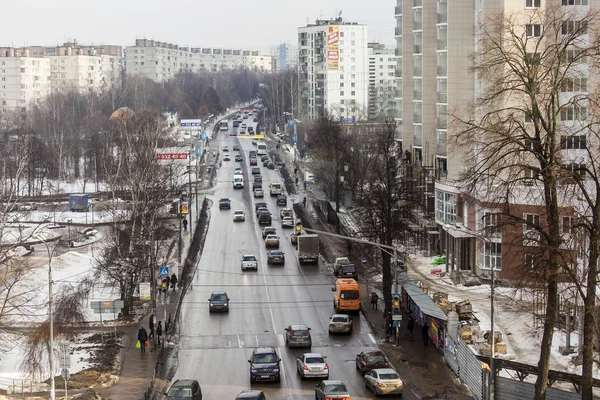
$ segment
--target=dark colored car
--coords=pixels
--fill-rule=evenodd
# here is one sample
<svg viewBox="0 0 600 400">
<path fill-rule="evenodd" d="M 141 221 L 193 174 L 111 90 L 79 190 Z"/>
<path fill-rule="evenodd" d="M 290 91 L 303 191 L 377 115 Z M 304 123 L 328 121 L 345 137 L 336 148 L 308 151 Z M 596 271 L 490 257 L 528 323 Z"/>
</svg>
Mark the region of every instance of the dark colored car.
<svg viewBox="0 0 600 400">
<path fill-rule="evenodd" d="M 255 348 L 252 353 L 251 357 L 248 361 L 250 364 L 250 379 L 251 383 L 255 383 L 258 381 L 269 381 L 280 382 L 280 364 L 281 360 L 273 347 L 269 347 L 267 348 Z"/>
<path fill-rule="evenodd" d="M 264 391 L 254 390 L 246 390 L 237 395 L 235 400 L 266 400 L 266 398 L 263 392 Z"/>
<path fill-rule="evenodd" d="M 287 197 L 284 195 L 279 195 L 276 202 L 277 206 L 287 206 Z"/>
<path fill-rule="evenodd" d="M 253 117 L 253 122 L 258 122 L 258 118 L 256 116 L 254 119 Z"/>
<path fill-rule="evenodd" d="M 271 161 L 269 161 L 266 166 L 269 169 L 275 169 L 275 164 Z"/>
<path fill-rule="evenodd" d="M 221 198 L 219 201 L 219 209 L 230 209 L 231 207 L 231 202 L 229 198 Z"/>
<path fill-rule="evenodd" d="M 274 264 L 285 264 L 285 257 L 284 253 L 280 250 L 271 250 L 268 256 L 268 263 L 269 265 Z"/>
<path fill-rule="evenodd" d="M 235 157 L 235 161 L 238 162 L 243 162 L 243 158 L 242 155 L 238 154 Z"/>
<path fill-rule="evenodd" d="M 389 368 L 389 362 L 385 356 L 381 351 L 375 350 L 370 351 L 364 351 L 356 356 L 356 368 L 360 370 L 360 371 L 363 376 L 368 372 L 374 369 L 383 368 Z"/>
<path fill-rule="evenodd" d="M 342 381 L 336 380 L 325 380 L 315 387 L 315 400 L 336 399 L 350 399 L 350 395 L 345 385 Z"/>
<path fill-rule="evenodd" d="M 252 185 L 252 189 L 261 188 L 262 188 L 262 182 L 260 181 L 254 181 Z"/>
<path fill-rule="evenodd" d="M 259 208 L 267 208 L 267 203 L 263 201 L 259 202 L 256 202 L 255 205 L 255 211 L 258 211 Z"/>
<path fill-rule="evenodd" d="M 268 158 L 267 159 L 263 159 L 263 161 L 262 162 L 264 167 L 268 167 L 267 166 L 270 161 Z M 268 156 L 263 156 L 263 158 L 266 157 Z"/>
<path fill-rule="evenodd" d="M 249 152 L 249 156 L 250 158 L 255 157 L 256 157 L 257 153 L 256 155 L 256 150 L 250 150 Z"/>
<path fill-rule="evenodd" d="M 257 165 L 257 161 L 255 157 L 251 157 L 250 160 L 250 166 L 255 166 Z"/>
<path fill-rule="evenodd" d="M 240 146 L 238 145 L 234 145 L 233 147 L 233 151 L 241 151 Z"/>
<path fill-rule="evenodd" d="M 197 380 L 176 380 L 171 386 L 166 393 L 165 400 L 182 399 L 202 400 L 202 394 L 200 386 Z"/>
<path fill-rule="evenodd" d="M 272 218 L 270 213 L 266 212 L 263 212 L 258 215 L 258 221 L 259 225 L 266 224 L 271 224 L 272 222 Z"/>
<path fill-rule="evenodd" d="M 276 228 L 275 228 L 271 226 L 267 226 L 269 227 L 264 227 L 262 230 L 262 235 L 263 239 L 265 239 L 267 235 L 272 234 L 276 234 Z"/>
<path fill-rule="evenodd" d="M 353 264 L 345 264 L 340 267 L 338 271 L 338 276 L 341 278 L 352 278 L 356 280 L 358 280 L 358 276 L 356 268 L 357 267 Z"/>
<path fill-rule="evenodd" d="M 286 347 L 303 347 L 312 348 L 312 340 L 310 332 L 311 328 L 306 325 L 302 324 L 296 325 L 290 325 L 285 329 L 287 333 L 285 337 L 286 339 Z"/>
<path fill-rule="evenodd" d="M 219 291 L 217 292 L 213 292 L 208 300 L 209 302 L 209 312 L 219 311 L 228 312 L 229 310 L 229 300 L 227 293 L 223 291 Z"/>
<path fill-rule="evenodd" d="M 251 171 L 252 175 L 260 175 L 260 168 L 258 167 L 253 167 Z"/>
<path fill-rule="evenodd" d="M 252 126 L 248 126 L 247 131 L 249 135 L 250 135 L 254 134 L 254 130 Z"/>
<path fill-rule="evenodd" d="M 261 160 L 264 164 L 264 162 L 269 160 L 269 157 L 267 155 L 263 155 L 261 158 Z"/>
</svg>

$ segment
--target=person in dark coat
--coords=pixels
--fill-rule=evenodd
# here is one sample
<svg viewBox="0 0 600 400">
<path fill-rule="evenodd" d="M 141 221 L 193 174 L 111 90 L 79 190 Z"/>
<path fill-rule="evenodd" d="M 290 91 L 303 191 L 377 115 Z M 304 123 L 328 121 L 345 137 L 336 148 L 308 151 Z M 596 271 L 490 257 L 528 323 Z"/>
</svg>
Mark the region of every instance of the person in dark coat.
<svg viewBox="0 0 600 400">
<path fill-rule="evenodd" d="M 162 340 L 162 336 L 163 330 L 162 325 L 162 321 L 159 321 L 156 330 L 156 332 L 158 340 L 158 345 L 160 345 Z"/>
<path fill-rule="evenodd" d="M 379 297 L 377 293 L 376 292 L 372 292 L 371 300 L 372 308 L 373 310 L 377 310 L 378 305 L 378 301 Z"/>
<path fill-rule="evenodd" d="M 188 231 L 187 230 L 188 223 L 186 219 L 183 219 L 182 223 L 183 225 L 184 231 Z"/>
<path fill-rule="evenodd" d="M 409 320 L 407 326 L 407 328 L 409 332 L 409 341 L 411 341 L 411 343 L 414 339 L 413 333 L 414 329 L 414 324 L 415 320 L 410 315 Z"/>
<path fill-rule="evenodd" d="M 428 335 L 428 327 L 425 323 L 421 331 L 422 333 L 424 345 L 426 347 L 428 347 L 429 338 Z"/>
<path fill-rule="evenodd" d="M 170 281 L 173 291 L 177 290 L 176 289 L 177 284 L 178 280 L 176 275 L 174 272 L 171 277 Z"/>
<path fill-rule="evenodd" d="M 148 339 L 152 339 L 154 336 L 154 315 L 151 315 L 149 321 L 149 325 L 150 333 L 148 337 Z"/>
<path fill-rule="evenodd" d="M 146 353 L 146 341 L 148 340 L 148 336 L 147 332 L 143 326 L 141 326 L 138 332 L 138 340 L 140 343 L 140 348 L 142 353 Z"/>
<path fill-rule="evenodd" d="M 303 199 L 303 204 L 305 208 L 306 206 L 307 199 L 305 196 Z"/>
</svg>

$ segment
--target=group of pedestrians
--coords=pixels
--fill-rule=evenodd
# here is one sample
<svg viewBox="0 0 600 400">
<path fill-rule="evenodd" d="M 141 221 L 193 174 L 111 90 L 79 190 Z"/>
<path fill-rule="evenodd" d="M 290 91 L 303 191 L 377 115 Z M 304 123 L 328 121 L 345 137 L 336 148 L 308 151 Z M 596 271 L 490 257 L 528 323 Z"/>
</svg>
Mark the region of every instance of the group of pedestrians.
<svg viewBox="0 0 600 400">
<path fill-rule="evenodd" d="M 158 321 L 158 323 L 155 330 L 154 319 L 154 315 L 150 315 L 149 324 L 150 333 L 147 332 L 144 326 L 140 326 L 140 329 L 138 331 L 138 345 L 142 353 L 146 353 L 146 349 L 149 345 L 148 341 L 156 337 L 159 346 L 163 341 L 163 330 L 162 321 Z"/>
<path fill-rule="evenodd" d="M 178 279 L 175 273 L 173 273 L 171 277 L 168 276 L 162 279 L 160 292 L 164 294 L 166 294 L 168 290 L 170 285 L 172 290 L 175 291 L 177 286 Z"/>
<path fill-rule="evenodd" d="M 389 342 L 390 337 L 393 335 L 396 340 L 397 329 L 396 331 L 396 321 L 393 321 L 390 314 L 386 320 L 385 326 L 386 338 L 386 342 Z M 409 341 L 414 342 L 415 317 L 411 314 L 408 321 L 407 325 L 407 329 L 409 333 Z M 429 340 L 429 329 L 426 323 L 421 327 L 421 332 L 423 340 L 424 346 L 428 348 Z M 379 297 L 374 291 L 371 300 L 372 306 L 374 310 L 377 310 L 377 302 Z"/>
</svg>

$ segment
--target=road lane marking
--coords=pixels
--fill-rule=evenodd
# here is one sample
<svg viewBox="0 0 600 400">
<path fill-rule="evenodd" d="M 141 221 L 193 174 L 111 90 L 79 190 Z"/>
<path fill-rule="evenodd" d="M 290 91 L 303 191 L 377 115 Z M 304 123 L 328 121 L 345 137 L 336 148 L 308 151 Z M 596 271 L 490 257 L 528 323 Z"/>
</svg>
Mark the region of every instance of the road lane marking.
<svg viewBox="0 0 600 400">
<path fill-rule="evenodd" d="M 368 336 L 374 345 L 375 343 L 376 345 L 376 341 L 374 337 L 370 332 L 368 335 Z"/>
<path fill-rule="evenodd" d="M 239 348 L 243 348 L 244 346 L 244 342 L 245 341 L 241 340 L 239 333 L 237 336 L 238 340 L 238 344 Z"/>
</svg>

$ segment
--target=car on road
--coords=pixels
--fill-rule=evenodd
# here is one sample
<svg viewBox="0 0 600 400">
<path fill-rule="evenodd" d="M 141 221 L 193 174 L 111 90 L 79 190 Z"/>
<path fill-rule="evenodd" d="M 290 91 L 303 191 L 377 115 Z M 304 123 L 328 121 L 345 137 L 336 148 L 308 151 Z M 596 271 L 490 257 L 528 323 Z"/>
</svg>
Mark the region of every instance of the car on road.
<svg viewBox="0 0 600 400">
<path fill-rule="evenodd" d="M 269 157 L 266 155 L 262 155 L 261 158 L 261 162 L 263 162 L 263 163 L 269 160 Z"/>
<path fill-rule="evenodd" d="M 340 267 L 338 271 L 338 276 L 341 278 L 350 278 L 354 279 L 358 282 L 358 275 L 356 267 L 354 264 L 345 264 Z"/>
<path fill-rule="evenodd" d="M 270 214 L 270 213 L 265 202 L 257 202 L 255 205 L 256 210 L 256 214 L 257 216 L 264 212 Z"/>
<path fill-rule="evenodd" d="M 219 201 L 219 209 L 230 209 L 231 207 L 231 200 L 228 198 L 221 198 Z"/>
<path fill-rule="evenodd" d="M 236 210 L 234 211 L 233 220 L 234 222 L 241 221 L 245 221 L 245 212 L 242 210 Z"/>
<path fill-rule="evenodd" d="M 222 151 L 225 152 L 229 152 L 229 147 L 226 145 L 222 147 Z"/>
<path fill-rule="evenodd" d="M 235 400 L 266 400 L 266 398 L 263 391 L 257 390 L 245 390 L 236 396 Z"/>
<path fill-rule="evenodd" d="M 233 147 L 233 151 L 241 151 L 241 149 L 239 145 L 234 145 Z"/>
<path fill-rule="evenodd" d="M 257 216 L 258 221 L 259 225 L 264 225 L 262 224 L 270 225 L 272 222 L 272 217 L 270 212 L 266 211 L 267 212 L 261 211 L 260 211 Z"/>
<path fill-rule="evenodd" d="M 269 252 L 268 259 L 268 263 L 269 265 L 276 264 L 285 264 L 285 253 L 279 250 L 273 250 Z"/>
<path fill-rule="evenodd" d="M 268 170 L 269 169 L 273 169 L 271 170 L 275 169 L 275 164 L 271 161 L 269 161 L 266 166 Z"/>
<path fill-rule="evenodd" d="M 252 140 L 252 144 L 255 145 L 259 144 L 258 143 L 258 139 L 254 138 Z"/>
<path fill-rule="evenodd" d="M 252 185 L 253 190 L 257 188 L 263 189 L 262 188 L 262 182 L 260 181 L 254 181 Z"/>
<path fill-rule="evenodd" d="M 334 274 L 337 276 L 340 268 L 342 267 L 340 266 L 347 264 L 351 264 L 351 263 L 348 257 L 339 257 L 335 259 L 333 267 Z"/>
<path fill-rule="evenodd" d="M 286 207 L 287 205 L 287 197 L 284 195 L 279 195 L 277 198 L 276 202 L 277 206 L 281 206 Z"/>
<path fill-rule="evenodd" d="M 293 228 L 294 226 L 294 221 L 293 217 L 284 217 L 281 221 L 282 227 L 285 228 Z"/>
<path fill-rule="evenodd" d="M 208 300 L 209 302 L 209 312 L 221 311 L 225 312 L 229 312 L 229 298 L 226 292 L 222 291 L 213 292 Z"/>
<path fill-rule="evenodd" d="M 263 198 L 264 196 L 264 190 L 261 188 L 256 188 L 253 190 L 254 198 Z"/>
<path fill-rule="evenodd" d="M 368 372 L 374 369 L 383 368 L 389 368 L 389 361 L 381 351 L 377 350 L 368 350 L 362 352 L 356 356 L 356 368 L 360 371 L 363 376 Z"/>
<path fill-rule="evenodd" d="M 266 167 L 268 164 L 269 160 L 270 161 L 267 157 L 267 159 L 262 161 L 263 167 Z M 265 157 L 264 155 L 263 158 Z"/>
<path fill-rule="evenodd" d="M 302 235 L 302 232 L 300 231 L 296 231 L 291 234 L 290 239 L 292 245 L 297 245 L 298 241 L 298 236 Z"/>
<path fill-rule="evenodd" d="M 315 400 L 324 400 L 328 399 L 333 400 L 340 400 L 344 399 L 349 400 L 350 396 L 345 384 L 341 381 L 337 380 L 325 380 L 315 387 Z"/>
<path fill-rule="evenodd" d="M 281 360 L 273 347 L 266 347 L 264 348 L 255 348 L 252 353 L 251 357 L 248 361 L 250 365 L 250 382 L 255 383 L 258 381 L 269 381 L 280 382 L 280 364 Z"/>
<path fill-rule="evenodd" d="M 258 268 L 258 262 L 256 256 L 251 254 L 246 254 L 242 256 L 241 261 L 241 268 L 242 270 L 251 269 L 257 270 Z"/>
<path fill-rule="evenodd" d="M 249 126 L 247 130 L 249 135 L 255 134 L 254 133 L 254 128 L 251 126 Z"/>
<path fill-rule="evenodd" d="M 243 119 L 248 119 L 248 115 L 246 113 L 244 116 L 243 114 Z"/>
<path fill-rule="evenodd" d="M 239 154 L 238 153 L 235 157 L 235 161 L 238 162 L 243 162 L 243 156 Z"/>
<path fill-rule="evenodd" d="M 328 328 L 328 332 L 331 336 L 332 333 L 346 333 L 351 334 L 353 330 L 353 320 L 349 315 L 345 314 L 336 314 L 331 317 Z"/>
<path fill-rule="evenodd" d="M 294 325 L 290 325 L 284 330 L 288 333 L 285 336 L 286 343 L 285 343 L 287 347 L 303 347 L 312 348 L 312 340 L 310 332 L 311 328 L 304 324 L 296 324 Z"/>
<path fill-rule="evenodd" d="M 223 157 L 223 161 L 230 161 L 231 159 L 229 155 L 227 154 L 226 153 Z"/>
<path fill-rule="evenodd" d="M 253 122 L 258 122 L 258 118 L 256 116 L 254 119 L 253 117 Z"/>
<path fill-rule="evenodd" d="M 234 175 L 242 175 L 243 173 L 242 169 L 238 167 L 239 168 L 235 168 L 234 173 Z"/>
<path fill-rule="evenodd" d="M 266 236 L 265 241 L 265 247 L 269 248 L 270 247 L 274 247 L 279 248 L 279 237 L 275 235 L 271 234 L 270 234 Z"/>
<path fill-rule="evenodd" d="M 242 124 L 241 127 L 242 129 L 246 129 L 247 128 L 247 124 Z"/>
<path fill-rule="evenodd" d="M 320 378 L 329 379 L 329 369 L 328 365 L 326 361 L 326 357 L 319 353 L 305 353 L 296 358 L 296 366 L 297 372 L 301 377 L 302 379 L 311 378 Z"/>
<path fill-rule="evenodd" d="M 253 167 L 251 170 L 251 174 L 254 175 L 260 175 L 261 172 L 259 167 Z"/>
<path fill-rule="evenodd" d="M 240 135 L 244 135 L 246 134 L 246 130 L 244 129 L 240 129 L 239 132 Z"/>
<path fill-rule="evenodd" d="M 201 388 L 197 380 L 176 380 L 165 393 L 165 400 L 184 399 L 198 400 L 202 400 L 202 393 Z"/>
<path fill-rule="evenodd" d="M 286 217 L 293 217 L 293 210 L 289 208 L 285 208 L 281 210 L 280 211 L 280 218 L 282 219 Z"/>
<path fill-rule="evenodd" d="M 257 150 L 250 150 L 249 153 L 249 157 L 255 157 L 257 156 L 256 151 Z"/>
<path fill-rule="evenodd" d="M 388 394 L 402 396 L 403 392 L 403 382 L 397 372 L 391 368 L 384 368 L 380 369 L 375 369 L 365 374 L 365 387 L 371 389 L 375 397 L 382 395 L 390 395 Z"/>
<path fill-rule="evenodd" d="M 251 165 L 249 166 L 256 166 L 257 164 L 257 162 L 256 157 L 251 157 L 250 160 L 249 164 Z"/>
<path fill-rule="evenodd" d="M 276 228 L 271 226 L 267 226 L 262 229 L 262 236 L 264 240 L 267 236 L 268 235 L 275 235 L 276 233 Z"/>
</svg>

